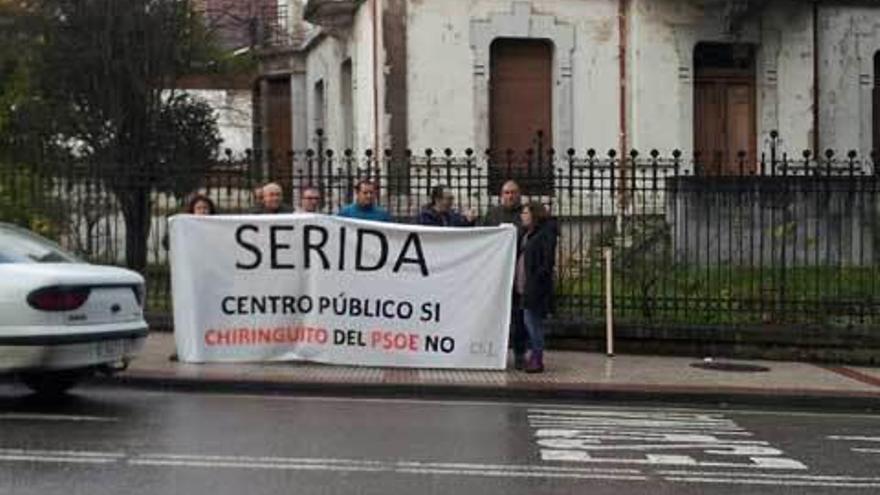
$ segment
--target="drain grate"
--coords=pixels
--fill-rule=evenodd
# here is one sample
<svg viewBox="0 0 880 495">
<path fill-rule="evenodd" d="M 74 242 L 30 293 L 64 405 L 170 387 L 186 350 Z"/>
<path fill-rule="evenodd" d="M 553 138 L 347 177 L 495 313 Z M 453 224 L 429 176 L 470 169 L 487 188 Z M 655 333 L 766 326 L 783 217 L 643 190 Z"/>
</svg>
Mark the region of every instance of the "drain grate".
<svg viewBox="0 0 880 495">
<path fill-rule="evenodd" d="M 770 368 L 763 366 L 747 364 L 713 361 L 714 360 L 706 360 L 701 362 L 691 364 L 690 366 L 696 368 L 718 371 L 733 372 L 766 372 L 770 371 Z"/>
</svg>

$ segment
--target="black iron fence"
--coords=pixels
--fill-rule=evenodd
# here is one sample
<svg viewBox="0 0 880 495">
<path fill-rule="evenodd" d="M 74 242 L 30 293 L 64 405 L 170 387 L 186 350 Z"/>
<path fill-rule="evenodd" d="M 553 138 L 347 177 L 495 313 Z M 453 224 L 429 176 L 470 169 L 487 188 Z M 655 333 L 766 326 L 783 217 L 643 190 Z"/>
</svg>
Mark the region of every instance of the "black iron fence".
<svg viewBox="0 0 880 495">
<path fill-rule="evenodd" d="M 52 238 L 89 260 L 102 263 L 135 264 L 148 277 L 148 310 L 155 315 L 170 314 L 171 300 L 166 237 L 168 216 L 182 210 L 188 196 L 198 191 L 211 197 L 223 213 L 242 213 L 255 207 L 254 189 L 272 180 L 283 185 L 287 202 L 296 203 L 304 186 L 317 187 L 323 197 L 321 212 L 332 214 L 351 200 L 355 183 L 365 177 L 379 184 L 380 201 L 400 223 L 415 222 L 433 187 L 442 184 L 455 194 L 458 209 L 483 213 L 497 202 L 500 182 L 511 179 L 521 183 L 525 199 L 545 202 L 559 226 L 554 332 L 572 332 L 603 321 L 605 313 L 603 250 L 611 248 L 614 311 L 618 322 L 640 325 L 811 325 L 880 328 L 880 185 L 873 159 L 852 153 L 790 156 L 774 149 L 754 159 L 741 154 L 731 163 L 719 163 L 720 158 L 632 152 L 623 157 L 615 153 L 533 151 L 526 154 L 431 151 L 417 153 L 336 153 L 326 150 L 291 153 L 266 161 L 267 154 L 231 157 L 207 166 L 165 171 L 132 171 L 107 177 L 99 169 L 73 164 L 45 164 L 38 168 L 0 165 L 0 220 L 20 224 Z M 130 211 L 132 204 L 140 205 L 143 215 Z"/>
</svg>

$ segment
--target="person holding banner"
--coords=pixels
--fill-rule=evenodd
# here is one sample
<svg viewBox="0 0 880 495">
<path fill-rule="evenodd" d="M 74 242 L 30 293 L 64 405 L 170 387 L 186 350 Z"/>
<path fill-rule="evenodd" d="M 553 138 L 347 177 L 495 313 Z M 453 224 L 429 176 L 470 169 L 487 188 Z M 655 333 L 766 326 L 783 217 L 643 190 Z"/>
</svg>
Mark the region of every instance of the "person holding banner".
<svg viewBox="0 0 880 495">
<path fill-rule="evenodd" d="M 216 214 L 216 207 L 213 201 L 207 196 L 203 194 L 194 194 L 188 201 L 184 213 L 195 215 L 212 215 Z M 167 231 L 163 236 L 161 242 L 162 245 L 165 250 L 169 250 L 169 235 Z"/>
<path fill-rule="evenodd" d="M 514 352 L 523 352 L 527 344 L 521 340 L 525 337 L 531 352 L 525 366 L 526 373 L 540 373 L 544 371 L 543 357 L 544 343 L 544 320 L 551 309 L 553 293 L 553 275 L 555 263 L 556 232 L 545 206 L 538 202 L 530 202 L 522 207 L 520 215 L 522 226 L 515 272 L 514 285 L 518 306 L 527 335 L 514 333 Z"/>
<path fill-rule="evenodd" d="M 283 189 L 278 183 L 270 182 L 262 187 L 261 203 L 251 212 L 255 214 L 268 214 L 293 213 L 293 209 L 289 206 L 283 203 Z"/>
<path fill-rule="evenodd" d="M 431 194 L 431 203 L 423 207 L 418 218 L 418 224 L 422 225 L 452 227 L 468 227 L 475 225 L 476 214 L 473 210 L 469 210 L 465 215 L 458 213 L 452 207 L 454 200 L 452 193 L 442 186 L 437 186 L 432 189 Z"/>
<path fill-rule="evenodd" d="M 520 188 L 517 182 L 513 180 L 506 180 L 502 186 L 500 193 L 500 204 L 490 208 L 480 223 L 485 226 L 497 226 L 503 223 L 508 223 L 521 227 L 521 212 L 522 208 Z M 523 370 L 526 364 L 525 357 L 528 338 L 523 319 L 523 313 L 518 307 L 518 296 L 514 290 L 513 296 L 513 306 L 510 329 L 514 360 L 514 369 Z"/>
<path fill-rule="evenodd" d="M 203 194 L 194 194 L 188 201 L 185 213 L 198 216 L 203 215 L 213 215 L 217 213 L 216 207 L 213 201 L 207 196 Z M 169 235 L 167 231 L 162 239 L 162 244 L 165 250 L 169 250 Z M 178 356 L 176 352 L 169 356 L 169 360 L 174 361 L 178 361 Z"/>
<path fill-rule="evenodd" d="M 371 181 L 367 179 L 363 179 L 358 182 L 355 187 L 355 202 L 344 207 L 339 212 L 337 216 L 357 219 L 384 222 L 391 222 L 392 219 L 388 211 L 376 204 L 376 185 Z"/>
<path fill-rule="evenodd" d="M 211 215 L 216 214 L 216 208 L 212 200 L 204 194 L 195 194 L 189 199 L 187 206 L 186 213 L 197 215 Z"/>
<path fill-rule="evenodd" d="M 321 205 L 321 193 L 317 187 L 309 186 L 302 189 L 300 204 L 299 208 L 297 208 L 296 212 L 303 213 L 319 213 L 319 209 Z"/>
</svg>

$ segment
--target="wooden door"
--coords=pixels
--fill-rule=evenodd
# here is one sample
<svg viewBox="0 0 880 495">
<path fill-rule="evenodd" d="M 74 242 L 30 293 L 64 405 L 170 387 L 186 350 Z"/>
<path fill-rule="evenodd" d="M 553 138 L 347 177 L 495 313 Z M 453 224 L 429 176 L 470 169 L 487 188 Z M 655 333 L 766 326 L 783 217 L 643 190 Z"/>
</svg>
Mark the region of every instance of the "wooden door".
<svg viewBox="0 0 880 495">
<path fill-rule="evenodd" d="M 747 44 L 713 43 L 698 43 L 694 53 L 695 80 L 694 95 L 694 150 L 699 156 L 697 163 L 699 172 L 709 175 L 735 175 L 754 172 L 757 164 L 756 147 L 757 136 L 756 121 L 755 47 Z M 740 159 L 741 152 L 746 154 Z"/>
<path fill-rule="evenodd" d="M 518 178 L 524 189 L 530 189 L 534 192 L 542 192 L 552 188 L 552 167 L 546 163 L 546 153 L 552 145 L 552 44 L 543 40 L 521 39 L 500 39 L 493 42 L 491 50 L 490 99 L 490 145 L 493 152 L 493 180 L 490 186 L 495 191 L 506 178 Z M 512 150 L 514 155 L 508 155 L 508 150 Z M 529 160 L 529 149 L 533 152 Z"/>
<path fill-rule="evenodd" d="M 754 170 L 756 159 L 756 132 L 755 89 L 753 81 L 732 81 L 725 85 L 725 138 L 724 146 L 725 152 L 722 173 L 726 175 L 736 175 Z M 740 152 L 746 152 L 744 159 L 740 159 Z"/>
<path fill-rule="evenodd" d="M 713 81 L 697 81 L 695 87 L 694 123 L 695 141 L 695 153 L 697 157 L 698 168 L 706 174 L 719 169 L 723 161 L 722 156 L 725 148 L 723 135 L 725 125 L 723 116 L 725 112 L 724 95 L 724 87 Z"/>
<path fill-rule="evenodd" d="M 720 78 L 705 77 L 697 79 L 695 86 L 694 120 L 695 151 L 699 153 L 699 167 L 702 173 L 709 175 L 736 175 L 754 171 L 756 166 L 756 128 L 755 89 L 754 82 L 738 78 Z M 746 152 L 745 158 L 740 160 L 739 152 Z"/>
<path fill-rule="evenodd" d="M 270 165 L 269 170 L 271 178 L 289 184 L 292 171 L 292 165 L 288 157 L 292 147 L 292 115 L 290 80 L 286 78 L 268 80 L 267 109 L 268 144 L 270 155 Z"/>
</svg>

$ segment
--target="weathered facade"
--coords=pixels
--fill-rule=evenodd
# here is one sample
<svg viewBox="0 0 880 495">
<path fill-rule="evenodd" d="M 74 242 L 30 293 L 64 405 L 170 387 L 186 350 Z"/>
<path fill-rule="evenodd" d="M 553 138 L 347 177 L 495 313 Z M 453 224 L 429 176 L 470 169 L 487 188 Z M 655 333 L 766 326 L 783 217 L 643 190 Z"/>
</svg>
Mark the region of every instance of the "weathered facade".
<svg viewBox="0 0 880 495">
<path fill-rule="evenodd" d="M 473 148 L 477 150 L 535 147 L 538 143 L 558 149 L 657 149 L 666 154 L 675 149 L 711 156 L 709 170 L 723 171 L 744 151 L 749 164 L 768 146 L 771 130 L 779 130 L 781 147 L 796 152 L 806 149 L 856 150 L 867 155 L 876 145 L 877 54 L 880 50 L 880 5 L 868 1 L 737 0 L 309 0 L 303 15 L 313 25 L 297 47 L 265 52 L 263 79 L 290 86 L 290 150 L 316 147 L 315 130 L 324 129 L 326 148 L 378 149 Z M 264 147 L 280 150 L 286 142 L 262 139 Z M 271 114 L 276 103 L 264 99 L 263 112 Z M 271 122 L 263 118 L 264 135 L 272 135 Z"/>
</svg>

